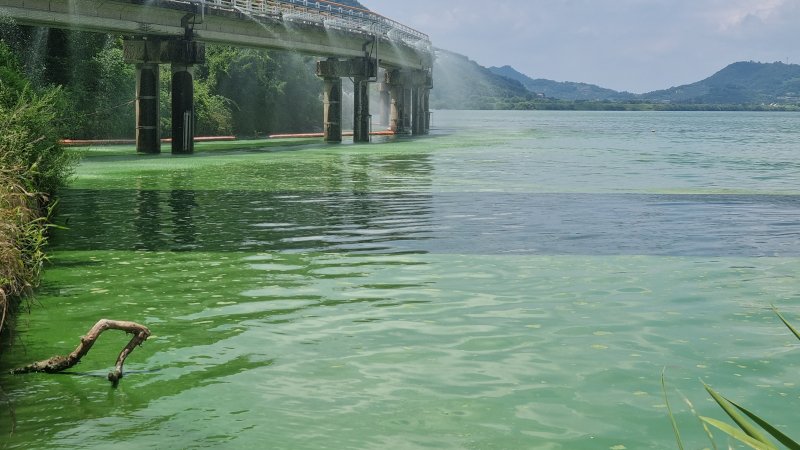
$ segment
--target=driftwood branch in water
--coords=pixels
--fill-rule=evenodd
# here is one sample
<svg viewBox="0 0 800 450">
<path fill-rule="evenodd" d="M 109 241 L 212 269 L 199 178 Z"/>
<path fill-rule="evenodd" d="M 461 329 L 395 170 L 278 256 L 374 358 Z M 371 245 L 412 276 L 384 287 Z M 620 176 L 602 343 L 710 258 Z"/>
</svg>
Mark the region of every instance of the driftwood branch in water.
<svg viewBox="0 0 800 450">
<path fill-rule="evenodd" d="M 124 361 L 137 345 L 141 345 L 150 335 L 149 329 L 142 325 L 132 322 L 100 319 L 89 331 L 85 336 L 81 337 L 81 341 L 77 348 L 67 356 L 57 356 L 12 370 L 11 374 L 19 374 L 35 372 L 56 373 L 70 368 L 77 364 L 83 356 L 87 354 L 102 332 L 109 329 L 121 330 L 135 335 L 123 349 L 117 359 L 114 370 L 108 374 L 108 379 L 116 386 L 123 375 L 122 371 Z"/>
</svg>

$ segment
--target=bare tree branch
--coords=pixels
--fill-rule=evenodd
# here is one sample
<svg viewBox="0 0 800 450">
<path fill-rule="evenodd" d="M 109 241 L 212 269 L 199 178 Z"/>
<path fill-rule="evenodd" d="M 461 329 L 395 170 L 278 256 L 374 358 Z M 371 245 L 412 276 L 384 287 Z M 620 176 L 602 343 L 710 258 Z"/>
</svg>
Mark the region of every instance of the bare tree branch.
<svg viewBox="0 0 800 450">
<path fill-rule="evenodd" d="M 81 341 L 77 348 L 66 357 L 59 355 L 12 370 L 11 374 L 19 374 L 35 372 L 56 373 L 69 369 L 78 363 L 82 357 L 87 354 L 102 332 L 109 329 L 121 330 L 135 335 L 119 354 L 113 371 L 108 374 L 108 378 L 115 387 L 123 375 L 123 363 L 128 356 L 135 348 L 143 343 L 150 335 L 149 329 L 142 325 L 132 322 L 101 319 L 93 326 L 85 336 L 81 337 Z"/>
</svg>

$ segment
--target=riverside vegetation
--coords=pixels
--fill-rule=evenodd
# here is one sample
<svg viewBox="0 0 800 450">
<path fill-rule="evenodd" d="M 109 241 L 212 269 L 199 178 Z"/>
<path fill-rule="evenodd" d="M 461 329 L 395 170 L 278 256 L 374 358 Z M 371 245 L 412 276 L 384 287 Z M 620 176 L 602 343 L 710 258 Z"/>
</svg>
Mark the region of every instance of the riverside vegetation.
<svg viewBox="0 0 800 450">
<path fill-rule="evenodd" d="M 0 42 L 0 332 L 6 329 L 10 317 L 21 298 L 28 294 L 37 283 L 45 257 L 43 248 L 46 244 L 47 216 L 53 204 L 52 196 L 68 179 L 74 158 L 57 145 L 59 130 L 57 118 L 62 116 L 64 102 L 63 91 L 57 88 L 35 90 L 23 75 L 19 64 L 9 48 Z"/>
<path fill-rule="evenodd" d="M 63 114 L 59 117 L 62 133 L 61 138 L 97 139 L 133 137 L 135 129 L 135 66 L 124 62 L 121 37 L 105 34 L 22 26 L 0 21 L 0 38 L 16 56 L 21 70 L 34 88 L 45 89 L 49 86 L 60 86 Z M 313 73 L 314 58 L 293 53 L 208 45 L 206 49 L 206 62 L 195 66 L 195 92 L 196 134 L 201 135 L 235 135 L 246 138 L 273 133 L 314 131 L 321 129 L 322 103 L 318 98 L 322 90 L 320 81 Z M 163 64 L 160 85 L 162 132 L 168 138 L 171 106 L 169 64 Z M 290 109 L 292 114 L 283 114 Z"/>
</svg>

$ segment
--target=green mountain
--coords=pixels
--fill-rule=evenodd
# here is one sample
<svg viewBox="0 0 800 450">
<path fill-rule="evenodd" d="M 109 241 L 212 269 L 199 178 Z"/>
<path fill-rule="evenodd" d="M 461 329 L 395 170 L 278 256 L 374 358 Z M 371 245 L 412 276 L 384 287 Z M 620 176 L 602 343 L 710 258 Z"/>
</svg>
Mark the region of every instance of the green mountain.
<svg viewBox="0 0 800 450">
<path fill-rule="evenodd" d="M 493 73 L 519 82 L 532 92 L 542 94 L 547 98 L 576 101 L 649 102 L 693 105 L 786 104 L 797 104 L 800 100 L 800 65 L 792 65 L 779 62 L 771 63 L 761 63 L 751 61 L 733 63 L 711 76 L 699 82 L 637 95 L 626 92 L 620 92 L 585 83 L 562 82 L 528 77 L 509 66 L 493 67 L 489 69 Z"/>
<path fill-rule="evenodd" d="M 586 100 L 601 101 L 605 100 L 618 101 L 626 101 L 635 99 L 637 95 L 626 92 L 620 92 L 610 89 L 600 87 L 592 84 L 572 82 L 560 82 L 544 79 L 534 79 L 526 75 L 519 72 L 510 66 L 506 65 L 502 67 L 491 67 L 488 69 L 494 73 L 519 82 L 532 92 L 539 94 L 543 94 L 545 97 L 566 100 Z"/>
<path fill-rule="evenodd" d="M 494 73 L 466 57 L 449 51 L 437 49 L 434 67 L 434 88 L 431 94 L 431 107 L 435 109 L 509 109 L 513 103 L 532 98 L 534 95 L 519 82 Z"/>
<path fill-rule="evenodd" d="M 779 63 L 760 63 L 751 61 L 733 63 L 708 78 L 698 82 L 643 94 L 641 98 L 651 101 L 675 103 L 731 104 L 796 103 L 800 100 L 800 65 Z"/>
</svg>

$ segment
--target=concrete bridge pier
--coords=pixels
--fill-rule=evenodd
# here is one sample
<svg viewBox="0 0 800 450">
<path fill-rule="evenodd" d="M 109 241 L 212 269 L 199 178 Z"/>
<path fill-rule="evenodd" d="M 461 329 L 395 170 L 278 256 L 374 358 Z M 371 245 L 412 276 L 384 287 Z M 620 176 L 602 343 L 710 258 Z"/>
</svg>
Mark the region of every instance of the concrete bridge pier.
<svg viewBox="0 0 800 450">
<path fill-rule="evenodd" d="M 172 90 L 171 94 L 172 106 L 172 154 L 189 154 L 193 153 L 194 147 L 194 139 L 195 117 L 193 99 L 193 75 L 191 66 L 183 64 L 172 64 Z"/>
<path fill-rule="evenodd" d="M 404 84 L 402 93 L 403 97 L 403 105 L 401 117 L 402 117 L 402 129 L 408 133 L 413 133 L 413 124 L 412 120 L 413 116 L 413 103 L 414 105 L 413 87 Z"/>
<path fill-rule="evenodd" d="M 431 119 L 430 104 L 430 89 L 425 89 L 423 96 L 423 111 L 424 115 L 423 134 L 429 134 L 430 130 Z"/>
<path fill-rule="evenodd" d="M 405 117 L 405 109 L 406 99 L 404 86 L 396 84 L 390 84 L 389 129 L 396 134 L 406 134 Z"/>
<path fill-rule="evenodd" d="M 412 135 L 423 135 L 424 122 L 423 117 L 424 113 L 423 102 L 423 88 L 419 86 L 415 86 L 412 90 L 412 107 L 413 111 L 412 116 Z"/>
<path fill-rule="evenodd" d="M 431 82 L 430 72 L 423 70 L 397 70 L 387 71 L 386 82 L 391 87 L 391 110 L 390 127 L 395 133 L 400 134 L 410 132 L 415 135 L 426 134 L 429 127 L 429 104 L 428 99 Z"/>
<path fill-rule="evenodd" d="M 152 63 L 141 63 L 136 65 L 136 86 L 135 101 L 136 133 L 136 152 L 155 154 L 160 153 L 160 107 L 159 94 L 160 90 L 159 75 L 159 65 Z"/>
<path fill-rule="evenodd" d="M 422 129 L 422 134 L 428 135 L 430 131 L 431 116 L 430 105 L 430 93 L 433 88 L 433 82 L 432 69 L 424 71 L 425 83 L 422 88 L 421 99 Z"/>
<path fill-rule="evenodd" d="M 341 78 L 337 77 L 324 77 L 323 110 L 323 125 L 324 141 L 328 143 L 337 143 L 342 141 L 342 128 L 341 124 L 342 112 L 342 107 L 341 103 L 342 95 L 342 83 Z"/>
<path fill-rule="evenodd" d="M 413 78 L 414 85 L 413 108 L 413 121 L 412 130 L 414 135 L 424 135 L 429 134 L 430 126 L 430 110 L 429 103 L 430 91 L 432 88 L 432 77 L 430 71 L 415 71 Z"/>
<path fill-rule="evenodd" d="M 373 58 L 361 57 L 342 60 L 334 58 L 318 61 L 315 74 L 324 80 L 324 91 L 323 95 L 324 109 L 324 141 L 331 143 L 341 142 L 342 138 L 341 120 L 342 110 L 341 104 L 342 94 L 341 79 L 345 77 L 354 79 L 354 142 L 369 142 L 370 113 L 369 108 L 369 94 L 368 83 L 376 77 L 377 71 L 377 61 Z"/>
<path fill-rule="evenodd" d="M 148 37 L 124 40 L 123 51 L 125 62 L 136 64 L 136 144 L 137 152 L 146 153 L 160 153 L 160 137 L 159 65 L 163 63 L 172 63 L 171 87 L 172 91 L 172 153 L 177 154 L 193 153 L 194 126 L 195 122 L 193 100 L 193 79 L 191 69 L 193 65 L 205 61 L 205 45 L 196 41 L 181 39 L 169 39 Z"/>
<path fill-rule="evenodd" d="M 361 77 L 354 77 L 354 124 L 353 135 L 354 142 L 370 142 L 370 130 L 371 120 L 369 100 L 369 84 L 368 79 Z"/>
</svg>

